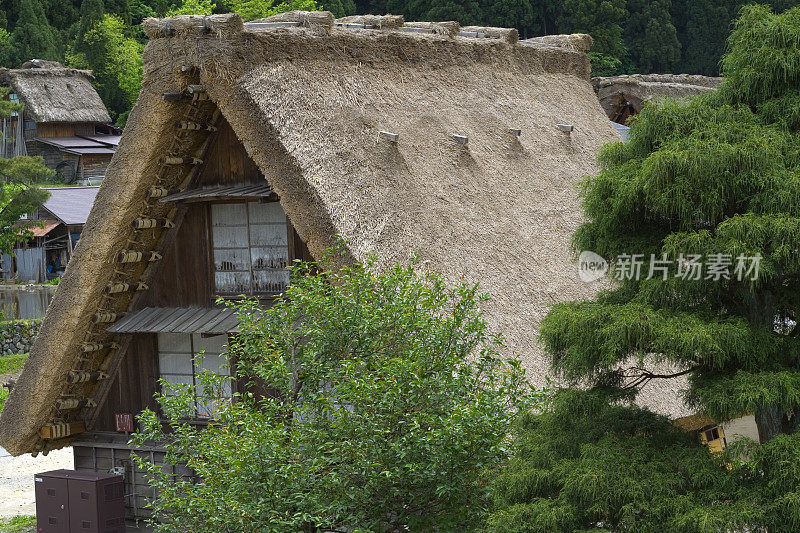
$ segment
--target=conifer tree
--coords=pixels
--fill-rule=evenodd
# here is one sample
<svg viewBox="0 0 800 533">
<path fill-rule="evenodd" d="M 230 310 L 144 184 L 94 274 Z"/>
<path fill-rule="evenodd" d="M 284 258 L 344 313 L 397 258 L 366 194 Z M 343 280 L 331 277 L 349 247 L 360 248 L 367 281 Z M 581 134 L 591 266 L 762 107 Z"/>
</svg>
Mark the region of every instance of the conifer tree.
<svg viewBox="0 0 800 533">
<path fill-rule="evenodd" d="M 543 321 L 540 333 L 556 372 L 577 388 L 556 393 L 551 410 L 525 419 L 515 440 L 516 458 L 495 480 L 496 511 L 488 521 L 492 531 L 800 531 L 800 290 L 800 96 L 800 7 L 776 16 L 765 6 L 744 7 L 731 35 L 722 68 L 726 78 L 719 90 L 688 101 L 664 101 L 649 105 L 633 120 L 628 143 L 606 144 L 599 157 L 601 173 L 584 181 L 582 195 L 587 221 L 574 236 L 575 251 L 592 251 L 607 259 L 617 282 L 595 300 L 556 304 Z M 754 413 L 761 443 L 740 440 L 718 458 L 662 417 L 630 404 L 642 388 L 656 381 L 689 378 L 685 399 L 694 411 L 721 422 Z"/>
<path fill-rule="evenodd" d="M 57 60 L 61 56 L 55 32 L 48 22 L 41 4 L 36 0 L 17 0 L 14 7 L 17 15 L 14 28 L 10 36 L 10 45 L 5 51 L 2 63 L 10 67 L 17 68 L 24 62 L 31 59 Z"/>
</svg>

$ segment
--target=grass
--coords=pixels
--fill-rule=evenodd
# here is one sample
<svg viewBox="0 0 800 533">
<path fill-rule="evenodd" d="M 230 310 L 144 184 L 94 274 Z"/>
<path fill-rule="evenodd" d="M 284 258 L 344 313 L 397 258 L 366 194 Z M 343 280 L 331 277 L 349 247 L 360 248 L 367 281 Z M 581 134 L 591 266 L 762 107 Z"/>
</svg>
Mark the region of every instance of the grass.
<svg viewBox="0 0 800 533">
<path fill-rule="evenodd" d="M 12 373 L 21 370 L 28 355 L 26 352 L 22 354 L 16 354 L 5 356 L 0 356 L 0 374 Z"/>
<path fill-rule="evenodd" d="M 0 533 L 20 533 L 28 531 L 36 527 L 36 517 L 28 515 L 21 515 L 9 518 L 4 518 L 0 517 Z"/>
</svg>

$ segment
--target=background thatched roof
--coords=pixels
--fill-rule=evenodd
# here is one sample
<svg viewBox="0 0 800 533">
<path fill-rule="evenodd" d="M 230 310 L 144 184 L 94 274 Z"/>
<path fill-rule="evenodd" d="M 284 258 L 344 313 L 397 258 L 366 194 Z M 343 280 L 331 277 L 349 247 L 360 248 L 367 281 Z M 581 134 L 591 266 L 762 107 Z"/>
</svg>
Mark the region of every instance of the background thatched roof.
<svg viewBox="0 0 800 533">
<path fill-rule="evenodd" d="M 636 113 L 640 112 L 645 102 L 658 97 L 682 98 L 703 93 L 714 89 L 724 79 L 720 77 L 709 77 L 700 75 L 678 74 L 635 74 L 609 77 L 594 77 L 591 81 L 602 107 L 609 117 L 613 119 L 620 106 L 628 104 L 632 105 Z"/>
<path fill-rule="evenodd" d="M 508 42 L 505 38 L 468 38 L 451 31 L 431 34 L 388 29 L 356 29 L 320 24 L 297 27 L 267 28 L 243 25 L 238 15 L 147 20 L 144 27 L 151 39 L 144 52 L 145 84 L 107 173 L 80 241 L 48 312 L 23 373 L 0 416 L 0 443 L 14 454 L 32 450 L 38 428 L 48 422 L 60 390 L 52 384 L 63 382 L 113 271 L 109 265 L 130 235 L 131 219 L 139 215 L 146 189 L 154 183 L 158 158 L 164 155 L 181 107 L 161 100 L 161 95 L 200 81 L 281 199 L 282 205 L 314 255 L 320 255 L 339 233 L 349 241 L 349 253 L 359 260 L 374 250 L 383 262 L 403 261 L 417 251 L 425 266 L 455 280 L 477 281 L 493 295 L 483 308 L 492 327 L 506 334 L 508 349 L 520 355 L 534 382 L 543 385 L 549 364 L 536 338 L 540 320 L 555 301 L 593 297 L 598 287 L 580 282 L 569 252 L 570 236 L 582 220 L 576 187 L 583 174 L 595 172 L 595 159 L 601 143 L 620 139 L 602 110 L 589 82 L 589 62 L 585 53 L 570 47 Z M 672 413 L 681 410 L 674 391 L 654 390 L 650 404 Z M 400 134 L 395 144 L 378 133 L 383 130 Z M 558 123 L 575 125 L 571 135 L 559 130 Z M 469 137 L 466 147 L 453 140 L 452 134 Z M 199 71 L 199 81 L 186 73 Z"/>
<path fill-rule="evenodd" d="M 111 119 L 101 99 L 91 83 L 93 79 L 91 71 L 64 68 L 60 64 L 52 62 L 25 62 L 25 68 L 15 69 L 0 69 L 0 84 L 11 86 L 25 105 L 25 116 L 36 122 L 83 122 L 110 123 Z"/>
</svg>

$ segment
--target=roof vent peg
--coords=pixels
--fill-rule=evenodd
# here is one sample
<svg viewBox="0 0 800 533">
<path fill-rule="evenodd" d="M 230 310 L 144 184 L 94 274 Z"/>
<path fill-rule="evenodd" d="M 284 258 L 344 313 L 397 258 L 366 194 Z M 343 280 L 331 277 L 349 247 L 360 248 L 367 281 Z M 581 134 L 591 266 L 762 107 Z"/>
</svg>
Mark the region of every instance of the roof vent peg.
<svg viewBox="0 0 800 533">
<path fill-rule="evenodd" d="M 509 128 L 509 132 L 513 135 L 520 138 L 522 130 L 517 128 Z"/>
<path fill-rule="evenodd" d="M 566 133 L 570 133 L 574 130 L 574 126 L 571 124 L 558 123 L 560 124 L 555 125 L 557 126 L 559 130 Z"/>
<path fill-rule="evenodd" d="M 382 137 L 391 142 L 394 143 L 398 142 L 399 136 L 399 134 L 386 131 L 380 131 L 379 133 Z"/>
<path fill-rule="evenodd" d="M 468 137 L 466 136 L 454 134 L 452 136 L 455 141 L 465 147 L 468 143 Z"/>
</svg>

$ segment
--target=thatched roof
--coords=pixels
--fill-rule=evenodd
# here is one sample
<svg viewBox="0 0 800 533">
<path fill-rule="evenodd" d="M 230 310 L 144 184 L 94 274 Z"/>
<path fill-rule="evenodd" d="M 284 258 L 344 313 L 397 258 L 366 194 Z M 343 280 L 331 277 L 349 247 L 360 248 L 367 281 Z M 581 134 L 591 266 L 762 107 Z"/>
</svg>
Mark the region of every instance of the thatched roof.
<svg viewBox="0 0 800 533">
<path fill-rule="evenodd" d="M 99 309 L 124 311 L 123 303 L 103 297 L 102 290 L 115 274 L 109 266 L 131 236 L 131 220 L 142 213 L 144 193 L 160 179 L 159 160 L 171 146 L 175 122 L 185 115 L 188 103 L 165 102 L 161 96 L 200 82 L 272 186 L 300 235 L 316 257 L 334 243 L 337 233 L 347 238 L 349 255 L 360 260 L 374 250 L 382 262 L 403 261 L 417 251 L 424 265 L 451 278 L 478 281 L 493 295 L 483 308 L 492 327 L 506 334 L 508 349 L 520 355 L 534 382 L 543 385 L 549 363 L 536 339 L 539 322 L 554 302 L 593 297 L 598 287 L 580 282 L 569 252 L 570 236 L 582 220 L 575 186 L 584 174 L 593 173 L 600 144 L 620 139 L 601 108 L 589 82 L 589 62 L 585 53 L 572 48 L 507 41 L 508 34 L 478 38 L 460 36 L 449 26 L 392 26 L 374 29 L 301 22 L 298 27 L 246 25 L 235 15 L 187 16 L 144 22 L 150 40 L 144 52 L 144 84 L 75 252 L 53 300 L 23 372 L 0 417 L 0 443 L 14 454 L 35 449 L 39 427 L 51 421 L 62 384 Z M 657 390 L 653 402 L 669 412 L 676 409 L 675 393 L 672 402 Z M 397 143 L 389 142 L 379 131 L 399 133 Z M 454 141 L 453 134 L 469 137 L 466 146 Z M 574 125 L 572 133 L 559 130 L 558 123 Z M 522 130 L 519 138 L 509 128 Z"/>
<path fill-rule="evenodd" d="M 714 89 L 724 79 L 719 77 L 709 77 L 700 75 L 678 74 L 636 74 L 608 77 L 594 77 L 591 81 L 601 103 L 609 118 L 613 120 L 621 106 L 630 104 L 636 113 L 640 112 L 645 102 L 660 97 L 680 98 L 700 94 Z"/>
<path fill-rule="evenodd" d="M 11 87 L 25 105 L 25 115 L 31 120 L 44 123 L 63 122 L 81 122 L 110 123 L 111 119 L 101 99 L 91 83 L 94 78 L 91 71 L 65 68 L 56 62 L 28 61 L 19 69 L 0 69 L 0 84 Z"/>
</svg>

